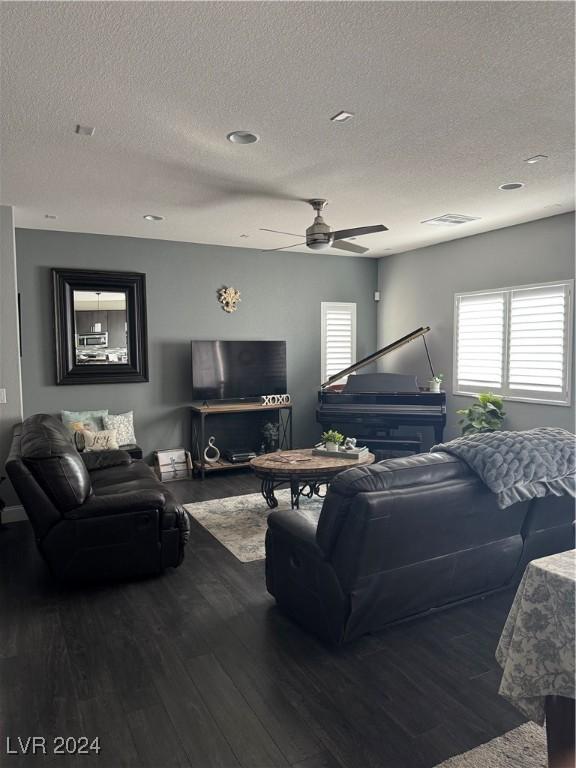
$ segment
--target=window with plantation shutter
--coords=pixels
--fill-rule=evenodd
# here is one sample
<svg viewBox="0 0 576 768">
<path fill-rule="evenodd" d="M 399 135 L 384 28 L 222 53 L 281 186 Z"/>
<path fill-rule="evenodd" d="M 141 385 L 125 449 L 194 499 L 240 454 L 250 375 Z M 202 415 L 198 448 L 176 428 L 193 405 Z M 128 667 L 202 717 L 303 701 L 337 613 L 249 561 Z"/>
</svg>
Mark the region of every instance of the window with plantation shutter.
<svg viewBox="0 0 576 768">
<path fill-rule="evenodd" d="M 321 379 L 323 383 L 331 376 L 355 362 L 356 358 L 356 304 L 340 302 L 321 302 Z"/>
<path fill-rule="evenodd" d="M 555 399 L 565 399 L 567 392 L 567 371 L 566 358 L 568 353 L 567 344 L 569 292 L 567 284 L 560 284 L 522 289 L 513 289 L 510 293 L 509 368 L 508 386 L 511 392 L 526 393 L 539 397 L 543 394 Z"/>
<path fill-rule="evenodd" d="M 505 298 L 504 293 L 492 293 L 465 295 L 458 297 L 457 306 L 457 380 L 460 387 L 465 386 L 479 387 L 487 391 L 502 388 L 505 338 Z"/>
<path fill-rule="evenodd" d="M 509 399 L 564 405 L 571 403 L 570 380 L 572 347 L 571 334 L 573 319 L 573 280 L 555 283 L 516 287 L 499 290 L 455 295 L 455 330 L 454 390 L 456 394 L 473 394 L 483 391 L 491 391 Z"/>
</svg>

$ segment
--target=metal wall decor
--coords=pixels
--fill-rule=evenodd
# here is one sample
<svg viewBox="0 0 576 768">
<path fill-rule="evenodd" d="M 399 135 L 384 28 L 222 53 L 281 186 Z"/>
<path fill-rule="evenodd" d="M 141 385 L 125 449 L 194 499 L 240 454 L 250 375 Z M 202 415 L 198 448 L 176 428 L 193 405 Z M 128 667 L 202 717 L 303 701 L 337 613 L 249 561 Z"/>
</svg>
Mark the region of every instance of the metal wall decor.
<svg viewBox="0 0 576 768">
<path fill-rule="evenodd" d="M 240 291 L 233 287 L 229 286 L 223 286 L 218 292 L 218 299 L 221 304 L 224 311 L 228 313 L 232 313 L 238 309 L 238 305 L 241 300 L 241 296 Z"/>
</svg>

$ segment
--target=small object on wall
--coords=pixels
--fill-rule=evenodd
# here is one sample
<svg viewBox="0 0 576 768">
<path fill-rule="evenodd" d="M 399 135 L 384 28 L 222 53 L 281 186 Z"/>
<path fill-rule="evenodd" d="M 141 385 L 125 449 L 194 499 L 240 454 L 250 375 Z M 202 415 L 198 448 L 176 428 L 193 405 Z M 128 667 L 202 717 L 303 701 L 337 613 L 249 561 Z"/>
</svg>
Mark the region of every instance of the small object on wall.
<svg viewBox="0 0 576 768">
<path fill-rule="evenodd" d="M 233 287 L 223 286 L 218 292 L 218 299 L 221 304 L 224 311 L 228 313 L 232 313 L 238 309 L 238 305 L 241 300 L 241 296 L 240 291 Z"/>
<path fill-rule="evenodd" d="M 274 395 L 261 395 L 261 403 L 263 406 L 270 405 L 285 405 L 290 404 L 291 398 L 289 394 L 282 394 L 278 395 L 272 394 Z"/>
<path fill-rule="evenodd" d="M 208 446 L 205 448 L 203 456 L 206 463 L 211 464 L 217 463 L 220 459 L 220 453 L 219 449 L 215 445 L 215 436 L 210 436 L 208 440 Z"/>
<path fill-rule="evenodd" d="M 159 450 L 154 453 L 154 462 L 156 472 L 160 480 L 164 482 L 173 480 L 188 479 L 192 477 L 192 465 L 190 453 L 183 448 L 177 448 L 175 449 Z"/>
</svg>

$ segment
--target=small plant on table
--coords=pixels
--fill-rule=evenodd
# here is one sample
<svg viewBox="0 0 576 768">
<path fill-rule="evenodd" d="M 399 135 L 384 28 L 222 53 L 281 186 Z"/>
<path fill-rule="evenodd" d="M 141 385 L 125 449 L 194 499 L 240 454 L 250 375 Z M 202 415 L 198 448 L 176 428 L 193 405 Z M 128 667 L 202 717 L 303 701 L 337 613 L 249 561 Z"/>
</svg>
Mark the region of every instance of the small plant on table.
<svg viewBox="0 0 576 768">
<path fill-rule="evenodd" d="M 345 438 L 344 435 L 335 430 L 329 430 L 321 435 L 324 442 L 325 446 L 328 451 L 337 451 L 339 447 L 343 442 Z"/>
</svg>

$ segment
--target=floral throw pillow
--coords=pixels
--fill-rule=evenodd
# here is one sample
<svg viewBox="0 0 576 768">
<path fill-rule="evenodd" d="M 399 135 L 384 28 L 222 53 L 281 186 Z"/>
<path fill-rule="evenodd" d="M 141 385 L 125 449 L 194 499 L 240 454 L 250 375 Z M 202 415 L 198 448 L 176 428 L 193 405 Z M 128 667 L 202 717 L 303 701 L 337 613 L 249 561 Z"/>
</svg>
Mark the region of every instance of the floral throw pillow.
<svg viewBox="0 0 576 768">
<path fill-rule="evenodd" d="M 105 430 L 94 432 L 85 430 L 77 433 L 83 441 L 84 451 L 89 452 L 94 451 L 117 450 L 119 447 L 115 430 Z"/>
<path fill-rule="evenodd" d="M 113 415 L 106 415 L 103 420 L 105 429 L 110 430 L 115 430 L 119 446 L 123 446 L 136 444 L 136 438 L 134 433 L 133 416 L 133 411 L 121 414 Z"/>
</svg>

